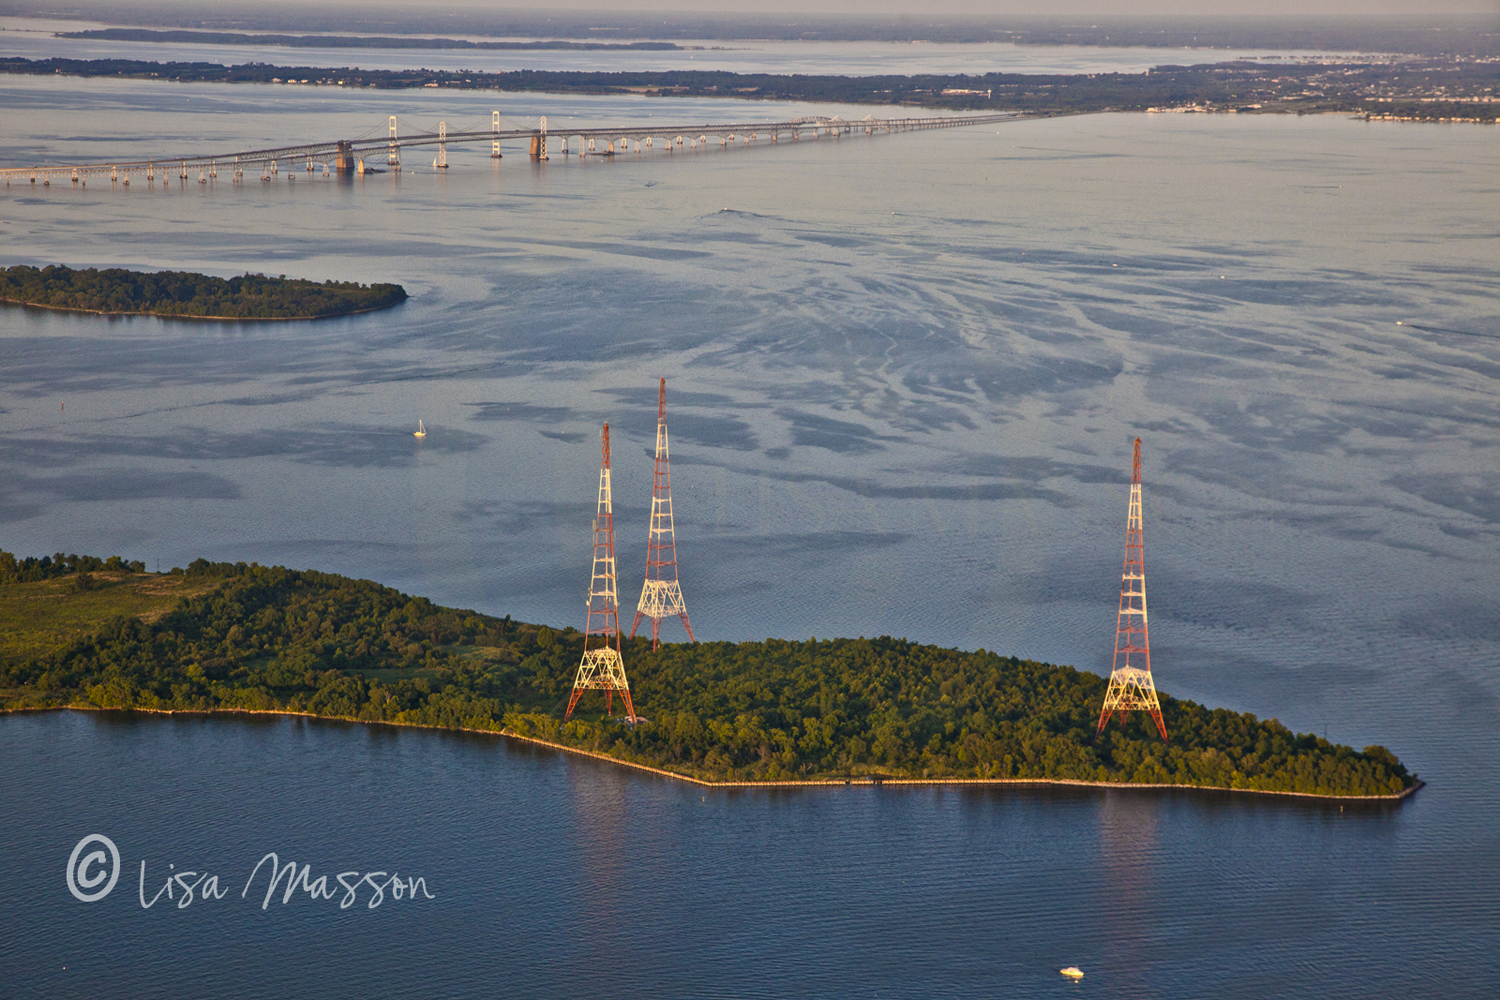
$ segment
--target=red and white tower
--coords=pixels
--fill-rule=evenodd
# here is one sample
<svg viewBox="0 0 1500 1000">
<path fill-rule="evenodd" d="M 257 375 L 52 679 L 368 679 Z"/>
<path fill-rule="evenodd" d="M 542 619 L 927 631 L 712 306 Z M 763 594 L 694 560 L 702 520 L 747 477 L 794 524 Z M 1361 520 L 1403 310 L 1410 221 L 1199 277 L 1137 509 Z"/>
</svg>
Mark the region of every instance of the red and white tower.
<svg viewBox="0 0 1500 1000">
<path fill-rule="evenodd" d="M 646 575 L 631 633 L 632 639 L 643 618 L 651 619 L 653 650 L 659 648 L 659 631 L 662 620 L 674 615 L 680 618 L 690 641 L 695 642 L 678 579 L 670 482 L 668 436 L 665 412 L 665 378 L 660 383 L 653 494 L 648 545 L 648 557 Z"/>
<path fill-rule="evenodd" d="M 584 690 L 604 690 L 606 697 L 606 710 L 611 711 L 613 694 L 617 692 L 623 697 L 629 722 L 636 720 L 622 657 L 618 613 L 610 473 L 609 429 L 607 423 L 602 428 L 602 449 L 597 511 L 593 524 L 593 566 L 584 639 L 584 651 L 576 676 L 564 719 L 569 719 Z M 590 648 L 596 635 L 601 641 L 597 647 Z"/>
<path fill-rule="evenodd" d="M 1102 733 L 1112 714 L 1118 712 L 1122 726 L 1130 710 L 1149 711 L 1165 743 L 1168 738 L 1151 672 L 1144 573 L 1141 470 L 1141 440 L 1135 439 L 1133 472 L 1128 511 L 1126 544 L 1118 616 L 1113 668 L 1100 716 L 1097 732 Z"/>
</svg>

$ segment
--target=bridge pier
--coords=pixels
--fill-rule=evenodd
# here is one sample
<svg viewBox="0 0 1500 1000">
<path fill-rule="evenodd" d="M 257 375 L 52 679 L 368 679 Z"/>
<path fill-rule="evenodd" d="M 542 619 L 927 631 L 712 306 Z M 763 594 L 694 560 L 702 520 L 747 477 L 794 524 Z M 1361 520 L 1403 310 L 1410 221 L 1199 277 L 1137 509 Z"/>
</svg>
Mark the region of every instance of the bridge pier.
<svg viewBox="0 0 1500 1000">
<path fill-rule="evenodd" d="M 351 142 L 347 140 L 341 140 L 336 143 L 335 168 L 340 175 L 352 175 L 356 169 L 355 157 L 352 151 Z"/>
</svg>

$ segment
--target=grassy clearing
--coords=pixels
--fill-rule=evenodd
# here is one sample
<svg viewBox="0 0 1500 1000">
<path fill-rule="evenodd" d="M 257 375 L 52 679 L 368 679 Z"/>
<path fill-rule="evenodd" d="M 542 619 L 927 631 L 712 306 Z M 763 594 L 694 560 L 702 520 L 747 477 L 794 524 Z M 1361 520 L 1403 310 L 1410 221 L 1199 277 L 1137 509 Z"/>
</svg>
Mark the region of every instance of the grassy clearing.
<svg viewBox="0 0 1500 1000">
<path fill-rule="evenodd" d="M 157 621 L 182 598 L 201 594 L 218 585 L 218 580 L 164 574 L 92 573 L 97 589 L 79 591 L 76 587 L 77 574 L 29 583 L 0 586 L 0 664 L 12 664 L 55 652 L 97 630 L 101 624 L 117 616 L 137 617 L 149 623 Z"/>
</svg>

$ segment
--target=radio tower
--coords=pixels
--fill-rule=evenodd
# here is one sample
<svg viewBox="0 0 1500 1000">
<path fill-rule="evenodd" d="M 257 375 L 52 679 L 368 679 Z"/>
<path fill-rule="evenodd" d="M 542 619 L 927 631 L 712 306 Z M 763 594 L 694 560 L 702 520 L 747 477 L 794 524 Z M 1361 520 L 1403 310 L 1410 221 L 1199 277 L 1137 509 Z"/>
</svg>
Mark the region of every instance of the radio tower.
<svg viewBox="0 0 1500 1000">
<path fill-rule="evenodd" d="M 602 449 L 597 512 L 593 524 L 593 567 L 584 640 L 584 651 L 575 679 L 564 720 L 568 719 L 585 690 L 597 689 L 606 692 L 606 711 L 611 711 L 613 694 L 619 691 L 625 703 L 628 721 L 636 721 L 620 648 L 610 477 L 609 429 L 607 423 L 602 428 Z M 595 636 L 603 637 L 599 648 L 590 648 L 590 640 Z"/>
<path fill-rule="evenodd" d="M 631 633 L 633 637 L 643 618 L 651 619 L 653 650 L 659 648 L 659 630 L 662 620 L 675 614 L 681 619 L 690 641 L 695 642 L 678 579 L 670 484 L 668 436 L 665 412 L 665 378 L 660 381 L 654 481 L 646 576 Z"/>
<path fill-rule="evenodd" d="M 1141 441 L 1136 437 L 1127 524 L 1127 533 L 1117 625 L 1113 668 L 1100 716 L 1098 733 L 1102 733 L 1112 714 L 1118 712 L 1122 727 L 1130 710 L 1142 710 L 1150 713 L 1164 742 L 1169 742 L 1151 672 L 1144 575 L 1141 481 Z"/>
</svg>

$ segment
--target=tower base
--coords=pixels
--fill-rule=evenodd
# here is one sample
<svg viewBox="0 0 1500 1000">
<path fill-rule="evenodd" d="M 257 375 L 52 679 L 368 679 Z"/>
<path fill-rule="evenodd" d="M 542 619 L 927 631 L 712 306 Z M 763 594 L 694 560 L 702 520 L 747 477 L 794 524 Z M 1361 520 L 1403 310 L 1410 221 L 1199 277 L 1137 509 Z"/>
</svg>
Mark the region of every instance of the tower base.
<svg viewBox="0 0 1500 1000">
<path fill-rule="evenodd" d="M 603 690 L 606 695 L 606 710 L 612 709 L 612 699 L 615 692 L 620 693 L 625 703 L 628 718 L 633 722 L 636 717 L 634 711 L 622 658 L 618 650 L 607 646 L 597 649 L 585 650 L 576 675 L 565 716 L 564 722 L 570 717 L 584 690 Z"/>
<path fill-rule="evenodd" d="M 662 621 L 673 616 L 680 618 L 690 641 L 696 643 L 691 627 L 678 580 L 655 580 L 647 579 L 644 584 L 642 593 L 630 635 L 632 639 L 643 618 L 651 620 L 653 650 L 659 648 L 659 631 Z"/>
<path fill-rule="evenodd" d="M 1136 710 L 1149 712 L 1164 742 L 1170 742 L 1151 675 L 1148 671 L 1129 667 L 1113 671 L 1111 675 L 1103 705 L 1096 735 L 1102 733 L 1111 716 L 1118 711 L 1122 725 L 1129 711 Z"/>
</svg>

